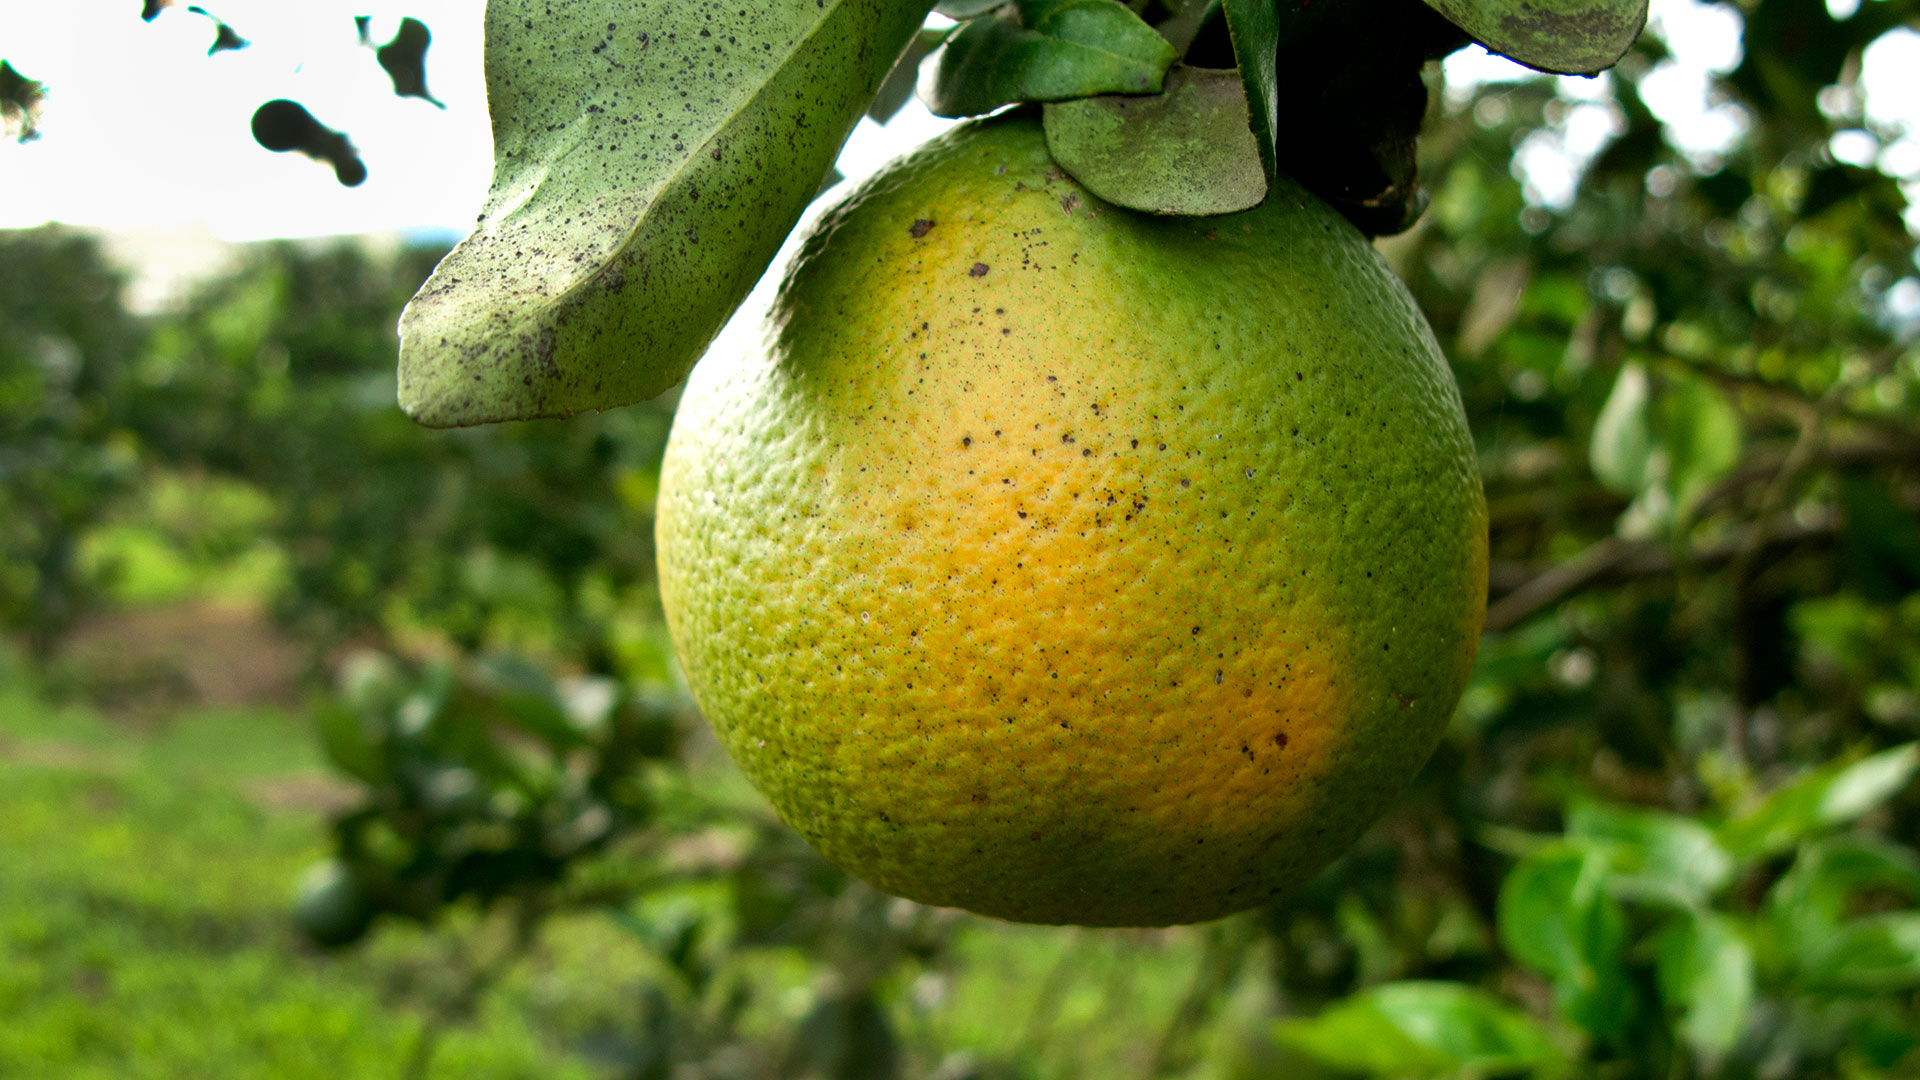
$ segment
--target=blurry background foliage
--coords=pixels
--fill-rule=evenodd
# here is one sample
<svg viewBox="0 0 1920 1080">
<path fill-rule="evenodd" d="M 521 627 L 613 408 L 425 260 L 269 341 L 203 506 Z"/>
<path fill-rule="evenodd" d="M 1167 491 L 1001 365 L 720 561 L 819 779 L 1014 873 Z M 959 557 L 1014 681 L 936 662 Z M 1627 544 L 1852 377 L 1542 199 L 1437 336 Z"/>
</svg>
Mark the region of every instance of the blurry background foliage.
<svg viewBox="0 0 1920 1080">
<path fill-rule="evenodd" d="M 0 1076 L 92 1076 L 993 1077 L 1640 1076 L 1873 1078 L 1920 1074 L 1920 603 L 1920 287 L 1906 195 L 1920 179 L 1915 134 L 1876 128 L 1856 86 L 1864 48 L 1920 18 L 1913 0 L 1759 0 L 1720 10 L 1744 23 L 1743 48 L 1708 87 L 1724 146 L 1680 146 L 1640 95 L 1668 67 L 1656 32 L 1602 79 L 1507 81 L 1434 97 L 1421 153 L 1432 209 L 1383 250 L 1417 293 L 1456 369 L 1478 442 L 1492 516 L 1492 604 L 1480 664 L 1448 738 L 1402 803 L 1337 865 L 1285 903 L 1202 927 L 1128 933 L 1013 927 L 888 899 L 826 867 L 772 817 L 713 748 L 676 680 L 653 589 L 650 513 L 673 397 L 599 416 L 448 432 L 418 429 L 393 408 L 394 315 L 438 252 L 272 245 L 174 311 L 135 317 L 92 242 L 54 229 L 0 237 L 0 618 L 10 638 L 0 695 Z M 1529 164 L 1564 149 L 1585 172 L 1554 191 Z"/>
</svg>

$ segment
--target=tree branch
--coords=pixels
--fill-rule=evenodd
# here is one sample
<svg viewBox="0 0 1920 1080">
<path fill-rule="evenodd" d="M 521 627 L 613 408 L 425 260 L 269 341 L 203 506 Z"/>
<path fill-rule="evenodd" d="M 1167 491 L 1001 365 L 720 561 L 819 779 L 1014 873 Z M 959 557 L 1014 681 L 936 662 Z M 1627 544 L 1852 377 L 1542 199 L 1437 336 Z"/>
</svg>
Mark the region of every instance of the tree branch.
<svg viewBox="0 0 1920 1080">
<path fill-rule="evenodd" d="M 1528 575 L 1509 565 L 1494 567 L 1490 579 L 1511 581 L 1524 576 L 1523 582 L 1489 604 L 1485 625 L 1487 633 L 1510 629 L 1543 609 L 1591 589 L 1672 575 L 1681 566 L 1708 571 L 1729 564 L 1752 546 L 1764 556 L 1804 544 L 1832 542 L 1841 531 L 1837 517 L 1830 515 L 1810 524 L 1783 517 L 1764 529 L 1744 528 L 1676 558 L 1672 545 L 1660 540 L 1626 541 L 1614 536 L 1596 542 L 1571 560 Z"/>
<path fill-rule="evenodd" d="M 1566 562 L 1546 567 L 1503 561 L 1489 567 L 1490 602 L 1485 625 L 1487 633 L 1511 629 L 1542 609 L 1591 589 L 1675 573 L 1678 569 L 1713 570 L 1745 556 L 1755 563 L 1784 549 L 1811 542 L 1832 542 L 1841 530 L 1837 516 L 1830 513 L 1809 524 L 1776 513 L 1779 501 L 1777 496 L 1760 510 L 1771 525 L 1737 527 L 1718 539 L 1676 557 L 1675 545 L 1664 539 L 1629 541 L 1614 536 L 1599 540 Z M 1798 476 L 1813 468 L 1836 469 L 1867 465 L 1920 464 L 1920 439 L 1905 433 L 1892 441 L 1851 441 L 1840 443 L 1803 439 L 1779 453 L 1755 458 L 1725 478 L 1703 497 L 1695 512 L 1732 503 L 1747 490 L 1762 485 L 1771 492 L 1785 471 Z M 1920 501 L 1909 500 L 1908 509 L 1920 512 Z"/>
</svg>

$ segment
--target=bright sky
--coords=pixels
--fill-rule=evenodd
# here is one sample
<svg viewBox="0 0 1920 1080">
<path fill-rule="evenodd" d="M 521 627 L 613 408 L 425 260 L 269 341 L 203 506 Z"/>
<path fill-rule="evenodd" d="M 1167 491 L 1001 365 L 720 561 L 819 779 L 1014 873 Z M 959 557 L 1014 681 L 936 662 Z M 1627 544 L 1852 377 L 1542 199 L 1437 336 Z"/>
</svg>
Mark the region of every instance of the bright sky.
<svg viewBox="0 0 1920 1080">
<path fill-rule="evenodd" d="M 253 44 L 209 58 L 215 24 L 179 5 L 144 24 L 138 0 L 0 0 L 0 55 L 49 88 L 38 141 L 0 144 L 0 226 L 26 226 L 50 219 L 80 225 L 170 227 L 201 225 L 230 240 L 406 229 L 460 229 L 469 224 L 486 190 L 491 153 L 481 69 L 481 4 L 475 0 L 320 0 L 202 0 Z M 281 96 L 303 102 L 320 122 L 349 134 L 369 166 L 369 179 L 357 189 L 343 188 L 328 168 L 299 155 L 267 153 L 250 136 L 250 118 L 257 105 Z M 428 88 L 449 106 L 444 113 L 423 100 L 398 98 L 371 51 L 358 44 L 354 14 L 372 14 L 374 40 L 387 41 L 404 13 L 425 21 L 435 37 L 428 54 Z"/>
<path fill-rule="evenodd" d="M 0 140 L 0 229 L 55 220 L 78 225 L 204 229 L 225 240 L 393 231 L 450 239 L 465 233 L 484 195 L 491 166 L 482 71 L 481 0 L 202 0 L 253 45 L 208 58 L 214 23 L 180 5 L 143 24 L 137 0 L 0 0 L 0 56 L 50 87 L 39 140 L 22 145 Z M 1746 118 L 1737 107 L 1708 100 L 1708 72 L 1729 70 L 1739 61 L 1738 21 L 1722 6 L 1697 0 L 1653 0 L 1654 26 L 1674 53 L 1641 86 L 1675 143 L 1706 166 L 1744 130 Z M 1862 81 L 1866 123 L 1834 140 L 1836 157 L 1864 165 L 1875 160 L 1911 181 L 1920 177 L 1920 73 L 1920 34 L 1902 30 L 1881 41 L 1868 55 Z M 1580 170 L 1621 123 L 1602 78 L 1558 80 L 1567 108 L 1560 123 L 1520 147 L 1519 164 L 1533 200 L 1552 207 L 1569 201 Z M 248 122 L 257 105 L 278 96 L 300 100 L 324 124 L 350 134 L 371 175 L 359 188 L 342 188 L 328 168 L 296 154 L 271 154 L 253 143 Z M 422 19 L 435 36 L 427 57 L 428 86 L 448 107 L 395 97 L 371 50 L 359 45 L 352 16 L 369 13 L 375 42 L 391 38 L 403 14 Z M 864 120 L 840 164 L 856 180 L 946 125 L 914 103 L 884 129 Z M 1447 80 L 1456 86 L 1534 76 L 1475 47 L 1447 61 Z M 1875 0 L 1827 0 L 1837 15 Z M 1838 116 L 1850 102 L 1830 102 Z"/>
<path fill-rule="evenodd" d="M 138 18 L 139 0 L 0 0 L 0 57 L 49 87 L 38 140 L 23 145 L 0 140 L 0 228 L 32 226 L 48 220 L 88 226 L 203 227 L 229 241 L 395 230 L 458 237 L 470 226 L 487 189 L 492 160 L 482 68 L 481 0 L 201 0 L 253 44 L 209 58 L 215 23 L 179 4 L 146 24 Z M 348 134 L 368 165 L 369 178 L 357 188 L 343 188 L 327 167 L 297 154 L 267 153 L 251 139 L 250 118 L 257 105 L 281 96 L 299 101 L 322 123 Z M 352 16 L 372 14 L 371 37 L 378 44 L 391 38 L 404 15 L 426 22 L 434 37 L 427 56 L 428 89 L 448 107 L 444 112 L 419 99 L 397 97 L 370 49 L 360 46 Z M 842 161 L 843 171 L 867 173 L 949 124 L 915 108 L 883 132 L 867 120 Z"/>
</svg>

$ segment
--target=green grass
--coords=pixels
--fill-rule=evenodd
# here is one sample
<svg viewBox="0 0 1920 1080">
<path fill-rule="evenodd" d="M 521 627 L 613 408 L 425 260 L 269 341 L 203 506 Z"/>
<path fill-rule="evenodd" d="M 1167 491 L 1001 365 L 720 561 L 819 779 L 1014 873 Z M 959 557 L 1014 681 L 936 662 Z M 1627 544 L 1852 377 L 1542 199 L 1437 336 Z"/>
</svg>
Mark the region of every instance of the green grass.
<svg viewBox="0 0 1920 1080">
<path fill-rule="evenodd" d="M 422 992 L 443 965 L 440 942 L 414 929 L 388 928 L 368 950 L 335 957 L 308 951 L 293 936 L 286 915 L 290 891 L 302 868 L 322 855 L 323 821 L 316 810 L 277 807 L 276 791 L 310 789 L 321 767 L 302 722 L 281 713 L 257 711 L 188 714 L 152 729 L 118 727 L 82 710 L 49 708 L 16 686 L 0 689 L 0 1031 L 0 1076 L 11 1078 L 349 1078 L 395 1076 L 424 1016 Z M 478 1022 L 453 1032 L 435 1058 L 435 1077 L 588 1077 L 597 1073 L 529 1021 L 521 993 L 497 997 Z"/>
</svg>

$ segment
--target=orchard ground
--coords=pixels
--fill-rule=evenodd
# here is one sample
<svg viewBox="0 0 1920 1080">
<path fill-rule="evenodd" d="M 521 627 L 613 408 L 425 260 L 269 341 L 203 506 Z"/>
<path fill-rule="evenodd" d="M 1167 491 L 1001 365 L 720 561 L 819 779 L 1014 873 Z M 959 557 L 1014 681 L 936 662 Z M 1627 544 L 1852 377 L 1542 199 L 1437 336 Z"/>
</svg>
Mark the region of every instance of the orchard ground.
<svg viewBox="0 0 1920 1080">
<path fill-rule="evenodd" d="M 47 702 L 18 665 L 0 674 L 0 1016 L 0 1076 L 164 1080 L 193 1075 L 290 1080 L 391 1075 L 429 1014 L 449 992 L 447 951 L 491 947 L 499 929 L 461 918 L 443 934 L 387 924 L 364 951 L 320 954 L 297 940 L 287 914 L 303 868 L 325 854 L 324 817 L 345 791 L 327 772 L 303 714 L 287 707 L 201 706 L 120 715 Z M 970 1046 L 985 1056 L 1033 1055 L 1045 1076 L 1140 1075 L 1200 956 L 1203 930 L 1100 934 L 984 925 L 962 948 L 964 974 L 905 973 L 896 1030 L 926 1046 Z M 511 974 L 474 1023 L 448 1036 L 430 1075 L 451 1078 L 583 1078 L 613 1075 L 640 1013 L 641 990 L 660 960 L 604 914 L 561 920 L 531 961 Z M 772 1033 L 807 1012 L 817 989 L 801 956 L 775 948 L 740 957 L 741 976 L 760 986 L 769 1013 L 757 1025 Z M 656 905 L 717 905 L 719 899 L 691 889 L 651 900 Z M 700 783 L 746 789 L 717 755 Z"/>
</svg>

